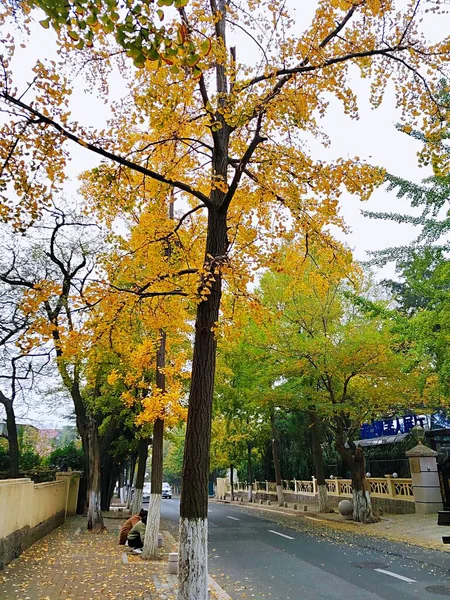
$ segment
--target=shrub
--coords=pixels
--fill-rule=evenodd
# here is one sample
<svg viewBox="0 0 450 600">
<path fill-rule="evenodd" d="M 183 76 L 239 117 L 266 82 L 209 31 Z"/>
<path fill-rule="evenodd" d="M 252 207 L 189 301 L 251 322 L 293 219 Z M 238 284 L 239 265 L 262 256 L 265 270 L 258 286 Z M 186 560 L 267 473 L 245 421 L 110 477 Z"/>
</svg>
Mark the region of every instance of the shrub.
<svg viewBox="0 0 450 600">
<path fill-rule="evenodd" d="M 58 471 L 67 471 L 68 469 L 77 470 L 84 470 L 84 454 L 82 448 L 77 448 L 74 442 L 72 442 L 61 448 L 56 449 L 46 458 L 45 462 L 47 466 Z"/>
</svg>

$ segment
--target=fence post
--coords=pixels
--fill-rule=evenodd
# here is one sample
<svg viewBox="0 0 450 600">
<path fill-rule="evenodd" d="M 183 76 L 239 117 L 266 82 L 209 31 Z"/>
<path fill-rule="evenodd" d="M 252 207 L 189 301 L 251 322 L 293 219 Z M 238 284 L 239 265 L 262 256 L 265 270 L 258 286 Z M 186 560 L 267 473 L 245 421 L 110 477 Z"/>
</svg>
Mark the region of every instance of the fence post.
<svg viewBox="0 0 450 600">
<path fill-rule="evenodd" d="M 267 480 L 266 479 L 265 485 L 266 483 L 266 493 L 269 493 L 269 484 Z"/>
<path fill-rule="evenodd" d="M 317 495 L 318 492 L 317 487 L 317 481 L 314 475 L 312 478 L 312 490 L 314 495 Z"/>
<path fill-rule="evenodd" d="M 340 481 L 339 479 L 335 479 L 336 483 L 336 493 L 339 497 L 341 494 L 341 488 Z"/>
<path fill-rule="evenodd" d="M 297 485 L 297 481 L 295 478 L 294 481 L 294 491 L 297 495 L 298 491 Z"/>
<path fill-rule="evenodd" d="M 389 495 L 391 498 L 395 498 L 395 488 L 394 481 L 395 481 L 390 474 L 386 474 L 385 476 L 387 484 L 387 487 Z"/>
</svg>

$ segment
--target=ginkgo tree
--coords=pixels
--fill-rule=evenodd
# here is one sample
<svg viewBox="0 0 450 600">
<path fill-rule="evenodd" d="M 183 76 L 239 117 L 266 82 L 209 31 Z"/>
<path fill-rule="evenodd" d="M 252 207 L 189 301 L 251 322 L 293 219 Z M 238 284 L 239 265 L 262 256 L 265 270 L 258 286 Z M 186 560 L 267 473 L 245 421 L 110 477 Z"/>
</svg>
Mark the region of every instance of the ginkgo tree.
<svg viewBox="0 0 450 600">
<path fill-rule="evenodd" d="M 190 354 L 190 345 L 187 337 L 188 321 L 192 312 L 186 298 L 189 294 L 189 278 L 182 289 L 173 281 L 180 272 L 187 276 L 196 272 L 195 268 L 181 269 L 189 255 L 179 251 L 175 244 L 169 243 L 161 234 L 164 227 L 164 213 L 170 225 L 173 218 L 165 203 L 165 198 L 160 198 L 156 194 L 148 199 L 137 223 L 131 228 L 130 235 L 116 236 L 115 250 L 105 256 L 104 267 L 109 276 L 104 298 L 100 310 L 93 320 L 92 325 L 108 352 L 118 359 L 112 363 L 107 382 L 119 392 L 123 402 L 135 411 L 135 424 L 142 429 L 139 444 L 139 467 L 133 506 L 137 511 L 141 507 L 145 465 L 150 434 L 145 432 L 152 432 L 151 488 L 148 523 L 142 558 L 153 558 L 157 555 L 163 470 L 163 439 L 164 427 L 174 427 L 187 416 L 183 402 L 186 378 L 190 375 L 186 367 Z M 184 231 L 179 238 L 180 244 L 189 242 Z M 193 251 L 191 258 L 196 263 Z"/>
<path fill-rule="evenodd" d="M 382 179 L 382 173 L 355 158 L 328 163 L 311 157 L 304 142 L 309 135 L 321 136 L 320 118 L 327 110 L 330 96 L 337 98 L 350 118 L 359 116 L 353 82 L 357 71 L 371 82 L 371 103 L 377 107 L 390 80 L 405 124 L 416 124 L 427 133 L 440 109 L 435 93 L 438 76 L 446 73 L 450 50 L 447 39 L 429 44 L 420 27 L 424 12 L 442 10 L 434 1 L 319 0 L 310 24 L 300 29 L 285 0 L 253 0 L 237 6 L 224 0 L 178 3 L 173 19 L 168 10 L 165 31 L 179 32 L 180 53 L 164 35 L 161 43 L 172 52 L 147 53 L 135 57 L 127 42 L 136 39 L 134 23 L 139 21 L 139 12 L 131 14 L 130 37 L 126 28 L 127 10 L 103 15 L 103 3 L 82 6 L 79 22 L 64 10 L 61 15 L 45 2 L 40 3 L 57 29 L 66 61 L 84 56 L 83 67 L 98 75 L 90 80 L 104 83 L 104 73 L 116 60 L 122 61 L 122 73 L 129 75 L 127 55 L 141 70 L 130 78 L 129 100 L 116 106 L 111 125 L 100 133 L 69 120 L 70 71 L 65 78 L 56 67 L 39 60 L 34 79 L 25 95 L 16 90 L 9 56 L 15 51 L 11 39 L 6 41 L 0 97 L 8 113 L 8 122 L 1 131 L 1 153 L 4 160 L 3 214 L 21 226 L 38 212 L 41 203 L 64 176 L 68 139 L 106 160 L 98 173 L 99 186 L 106 188 L 113 178 L 127 179 L 130 170 L 140 174 L 143 187 L 150 179 L 175 191 L 189 207 L 174 227 L 183 225 L 193 211 L 206 213 L 204 260 L 198 279 L 198 297 L 181 503 L 180 536 L 180 599 L 207 599 L 207 493 L 210 434 L 216 346 L 215 331 L 218 323 L 223 276 L 237 277 L 244 286 L 253 267 L 271 258 L 263 242 L 283 234 L 287 227 L 302 229 L 310 236 L 321 235 L 324 223 L 339 223 L 336 211 L 343 187 L 365 199 Z M 244 30 L 254 45 L 253 57 L 240 43 L 229 47 L 228 33 Z M 101 33 L 81 50 L 79 30 L 96 28 Z M 12 203 L 6 192 L 13 184 L 17 198 Z M 115 205 L 115 198 L 105 194 L 106 206 Z M 100 26 L 95 23 L 99 8 L 103 18 Z M 183 150 L 183 158 L 173 159 L 175 151 Z M 26 171 L 31 162 L 37 174 Z M 150 29 L 143 24 L 144 37 Z M 58 161 L 50 159 L 58 151 Z M 107 95 L 106 85 L 99 92 Z"/>
<path fill-rule="evenodd" d="M 272 314 L 265 318 L 267 336 L 275 353 L 283 361 L 286 376 L 297 377 L 305 410 L 312 408 L 321 420 L 326 422 L 333 434 L 335 447 L 351 473 L 353 490 L 354 520 L 368 522 L 374 521 L 362 450 L 353 443 L 358 437 L 361 424 L 374 418 L 429 405 L 435 388 L 432 373 L 426 360 L 411 343 L 407 343 L 399 330 L 395 317 L 381 305 L 372 304 L 370 311 L 364 309 L 364 300 L 357 301 L 367 293 L 362 273 L 352 263 L 350 253 L 337 244 L 333 250 L 325 246 L 307 246 L 303 238 L 285 248 L 277 269 L 265 273 L 261 281 L 261 302 Z"/>
</svg>

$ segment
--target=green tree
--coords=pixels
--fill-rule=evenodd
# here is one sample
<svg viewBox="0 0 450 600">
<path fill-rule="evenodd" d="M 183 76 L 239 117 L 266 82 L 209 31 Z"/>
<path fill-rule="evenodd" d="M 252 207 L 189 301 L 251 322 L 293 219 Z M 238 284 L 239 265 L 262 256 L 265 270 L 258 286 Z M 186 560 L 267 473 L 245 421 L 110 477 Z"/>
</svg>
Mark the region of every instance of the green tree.
<svg viewBox="0 0 450 600">
<path fill-rule="evenodd" d="M 82 471 L 85 465 L 84 460 L 84 454 L 82 448 L 75 445 L 75 442 L 71 442 L 67 445 L 56 449 L 45 459 L 45 463 L 52 469 L 60 471 L 67 471 L 68 469 Z"/>
<path fill-rule="evenodd" d="M 430 247 L 419 253 L 414 253 L 408 260 L 399 262 L 397 266 L 397 272 L 400 276 L 401 281 L 385 281 L 385 285 L 391 290 L 398 305 L 398 310 L 406 317 L 403 321 L 403 328 L 405 339 L 416 346 L 417 352 L 428 357 L 428 364 L 436 378 L 436 384 L 434 403 L 437 409 L 441 406 L 441 399 L 449 396 L 450 388 L 450 262 L 446 254 L 442 249 Z"/>
<path fill-rule="evenodd" d="M 422 211 L 419 217 L 400 212 L 394 213 L 383 213 L 372 211 L 362 211 L 362 214 L 371 219 L 378 219 L 413 225 L 419 230 L 418 237 L 406 246 L 394 247 L 372 252 L 371 264 L 383 265 L 393 260 L 403 264 L 413 261 L 415 257 L 425 254 L 431 245 L 437 251 L 449 252 L 450 248 L 448 235 L 450 231 L 450 151 L 448 144 L 450 133 L 449 125 L 450 117 L 450 89 L 446 80 L 441 80 L 439 87 L 439 111 L 432 120 L 432 131 L 426 133 L 415 128 L 398 125 L 397 128 L 412 138 L 422 143 L 420 154 L 422 165 L 431 166 L 434 173 L 418 184 L 392 174 L 386 174 L 387 192 L 395 192 L 399 200 L 408 201 L 411 207 Z"/>
<path fill-rule="evenodd" d="M 237 6 L 225 0 L 214 0 L 209 3 L 191 2 L 179 9 L 168 26 L 178 33 L 183 51 L 159 66 L 160 53 L 132 57 L 142 69 L 134 84 L 129 103 L 123 103 L 110 132 L 95 133 L 69 122 L 68 84 L 54 68 L 39 63 L 27 98 L 15 90 L 8 60 L 15 47 L 9 38 L 0 95 L 11 117 L 0 137 L 4 181 L 2 213 L 22 227 L 21 212 L 33 219 L 65 176 L 66 146 L 62 140 L 69 139 L 119 167 L 118 177 L 109 163 L 97 170 L 98 184 L 104 190 L 109 210 L 119 204 L 109 185 L 117 179 L 128 182 L 130 169 L 144 177 L 139 188 L 150 180 L 181 193 L 193 204 L 189 214 L 200 210 L 207 213 L 202 264 L 199 274 L 193 358 L 183 476 L 180 528 L 180 600 L 207 599 L 206 549 L 209 454 L 216 348 L 216 330 L 219 319 L 223 278 L 234 260 L 237 276 L 245 284 L 249 277 L 249 267 L 268 261 L 261 240 L 269 242 L 285 230 L 287 213 L 298 230 L 328 238 L 323 225 L 340 222 L 336 208 L 344 185 L 365 199 L 379 182 L 381 173 L 356 160 L 338 160 L 332 165 L 312 158 L 306 150 L 308 137 L 323 135 L 317 120 L 327 111 L 330 95 L 341 101 L 346 113 L 357 118 L 357 101 L 350 76 L 355 65 L 363 77 L 371 77 L 371 104 L 379 106 L 388 80 L 395 86 L 397 102 L 406 121 L 414 123 L 435 114 L 436 73 L 446 69 L 450 54 L 447 39 L 430 46 L 420 28 L 420 21 L 430 2 L 401 4 L 396 2 L 319 0 L 310 26 L 297 28 L 284 0 L 259 1 Z M 88 48 L 88 63 L 104 83 L 99 71 L 107 69 L 118 45 L 125 48 L 128 11 L 109 10 L 109 3 L 80 3 L 81 31 L 95 26 L 98 11 L 102 12 L 100 47 Z M 245 29 L 255 42 L 257 55 L 251 64 L 239 64 L 237 50 L 227 48 L 227 29 Z M 80 41 L 76 17 L 69 18 L 73 4 L 58 9 L 42 1 L 62 39 Z M 173 148 L 182 149 L 182 155 L 169 164 L 159 156 L 174 156 Z M 138 26 L 136 38 L 131 14 L 131 40 L 141 37 L 148 28 Z M 14 184 L 16 199 L 11 203 L 6 192 Z M 202 51 L 197 56 L 190 54 L 191 43 Z M 3 4 L 9 12 L 17 6 L 16 1 Z M 151 27 L 152 17 L 144 10 L 144 20 Z M 265 41 L 258 41 L 262 29 Z M 30 97 L 37 89 L 36 102 Z M 249 18 L 248 7 L 256 18 Z M 123 72 L 131 73 L 127 63 Z"/>
<path fill-rule="evenodd" d="M 424 358 L 418 363 L 419 353 L 404 342 L 404 337 L 396 331 L 397 323 L 393 314 L 378 306 L 378 312 L 362 310 L 352 299 L 352 294 L 364 294 L 363 280 L 352 263 L 350 255 L 342 249 L 340 258 L 327 247 L 307 247 L 304 238 L 285 248 L 277 271 L 266 272 L 261 281 L 261 302 L 269 312 L 266 329 L 274 351 L 284 363 L 285 375 L 298 377 L 305 410 L 312 407 L 320 419 L 326 421 L 334 436 L 335 446 L 351 473 L 352 478 L 355 520 L 369 522 L 374 520 L 366 478 L 362 451 L 354 445 L 361 424 L 367 420 L 429 403 L 434 389 L 433 381 Z"/>
</svg>

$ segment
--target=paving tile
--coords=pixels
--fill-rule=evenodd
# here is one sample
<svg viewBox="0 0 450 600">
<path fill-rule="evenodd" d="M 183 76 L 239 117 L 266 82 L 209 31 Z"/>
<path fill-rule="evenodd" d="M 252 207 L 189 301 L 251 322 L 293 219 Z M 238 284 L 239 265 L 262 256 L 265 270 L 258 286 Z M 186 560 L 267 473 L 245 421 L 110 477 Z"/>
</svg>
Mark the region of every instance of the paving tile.
<svg viewBox="0 0 450 600">
<path fill-rule="evenodd" d="M 81 517 L 71 517 L 66 523 L 32 546 L 0 572 L 0 600 L 100 600 L 162 600 L 162 594 L 167 592 L 167 588 L 161 588 L 157 593 L 152 575 L 156 575 L 158 581 L 162 581 L 166 568 L 166 561 L 144 561 L 138 556 L 130 557 L 128 564 L 123 564 L 122 557 L 125 548 L 117 544 L 118 534 L 122 521 L 115 519 L 106 519 L 107 533 L 98 535 L 85 532 L 85 519 Z"/>
</svg>

